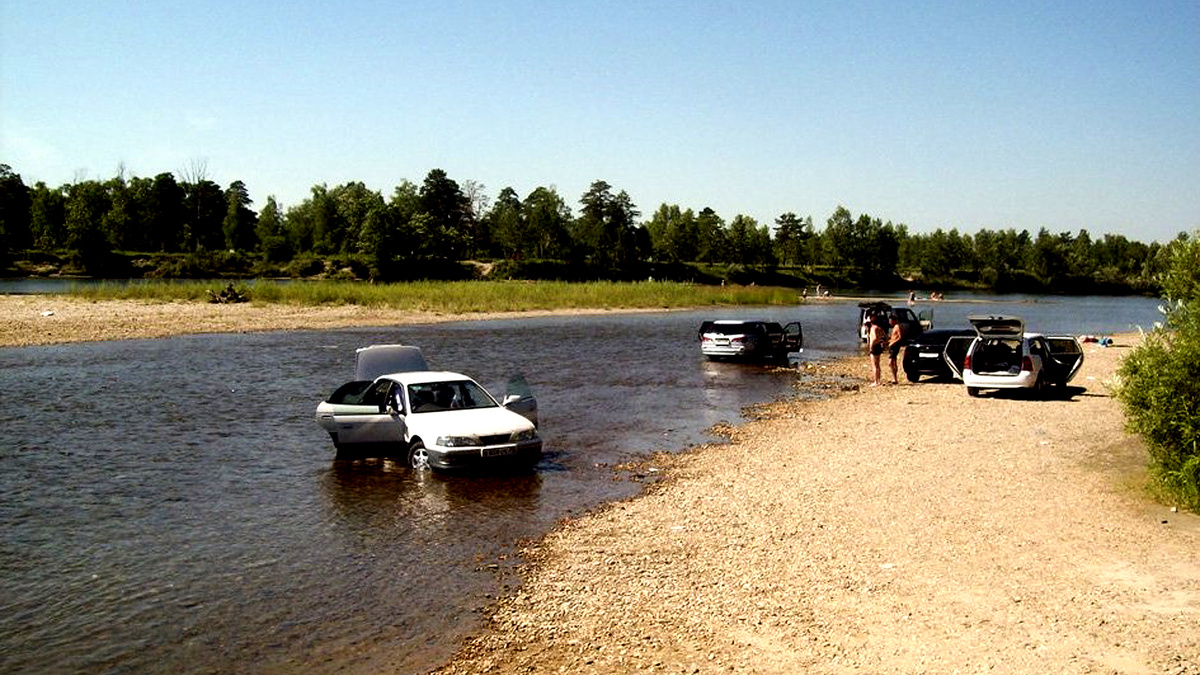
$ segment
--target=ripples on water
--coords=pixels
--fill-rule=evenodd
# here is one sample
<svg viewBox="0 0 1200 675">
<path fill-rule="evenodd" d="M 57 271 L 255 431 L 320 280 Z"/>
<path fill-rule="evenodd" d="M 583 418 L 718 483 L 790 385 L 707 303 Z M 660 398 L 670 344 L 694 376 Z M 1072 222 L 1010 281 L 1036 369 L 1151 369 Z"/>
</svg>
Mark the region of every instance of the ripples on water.
<svg viewBox="0 0 1200 675">
<path fill-rule="evenodd" d="M 674 450 L 711 439 L 704 430 L 719 422 L 736 423 L 744 406 L 790 395 L 796 375 L 776 368 L 704 361 L 698 354 L 694 330 L 705 317 L 761 317 L 804 321 L 807 360 L 856 353 L 853 305 L 811 304 L 803 307 L 474 322 L 390 329 L 179 337 L 173 339 L 0 349 L 0 495 L 0 673 L 186 673 L 355 672 L 386 668 L 415 673 L 447 659 L 463 634 L 478 626 L 477 610 L 512 584 L 517 541 L 542 535 L 559 519 L 638 490 L 609 467 L 656 450 Z M 539 398 L 547 458 L 534 472 L 499 477 L 419 475 L 385 461 L 334 462 L 331 444 L 312 420 L 317 401 L 351 375 L 354 347 L 387 341 L 421 345 L 433 367 L 465 371 L 497 393 L 510 372 L 524 372 Z M 1017 312 L 1035 328 L 1101 334 L 1156 320 L 1153 300 L 1096 298 L 1037 303 L 1016 297 L 1007 305 L 940 305 L 934 318 L 940 327 L 964 323 L 966 313 Z"/>
</svg>

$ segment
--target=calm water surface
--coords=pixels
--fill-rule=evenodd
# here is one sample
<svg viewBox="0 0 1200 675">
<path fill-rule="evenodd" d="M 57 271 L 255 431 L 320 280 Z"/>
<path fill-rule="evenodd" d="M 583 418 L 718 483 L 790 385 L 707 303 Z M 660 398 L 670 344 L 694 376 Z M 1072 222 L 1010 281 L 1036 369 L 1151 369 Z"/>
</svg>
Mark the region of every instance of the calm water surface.
<svg viewBox="0 0 1200 675">
<path fill-rule="evenodd" d="M 795 374 L 779 368 L 703 361 L 694 334 L 704 318 L 769 318 L 804 322 L 807 361 L 856 354 L 854 305 L 814 302 L 798 307 L 472 322 L 391 329 L 192 336 L 169 339 L 0 349 L 0 673 L 342 673 L 427 670 L 449 658 L 462 636 L 479 626 L 479 610 L 515 584 L 518 542 L 544 534 L 560 519 L 637 492 L 641 484 L 611 467 L 628 460 L 712 440 L 705 430 L 719 422 L 739 422 L 744 406 L 794 394 Z M 547 459 L 533 472 L 498 477 L 419 475 L 388 461 L 334 461 L 332 445 L 312 420 L 316 402 L 351 375 L 354 348 L 391 342 L 420 345 L 434 367 L 466 372 L 499 394 L 508 373 L 524 372 L 539 399 Z M 1154 299 L 980 297 L 985 303 L 942 302 L 933 308 L 936 327 L 963 326 L 968 313 L 1017 313 L 1037 331 L 1104 334 L 1148 325 L 1159 317 Z"/>
</svg>

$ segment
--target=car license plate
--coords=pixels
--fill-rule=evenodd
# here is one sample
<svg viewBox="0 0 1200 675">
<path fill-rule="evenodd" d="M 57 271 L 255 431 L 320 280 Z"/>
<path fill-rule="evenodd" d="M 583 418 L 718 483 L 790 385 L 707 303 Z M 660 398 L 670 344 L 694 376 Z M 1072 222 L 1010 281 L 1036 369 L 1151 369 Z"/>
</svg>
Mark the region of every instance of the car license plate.
<svg viewBox="0 0 1200 675">
<path fill-rule="evenodd" d="M 920 352 L 919 355 L 920 358 L 938 358 L 940 354 L 936 353 L 924 352 Z"/>
<path fill-rule="evenodd" d="M 516 446 L 505 446 L 507 447 L 485 448 L 482 451 L 482 457 L 492 457 L 516 454 Z"/>
</svg>

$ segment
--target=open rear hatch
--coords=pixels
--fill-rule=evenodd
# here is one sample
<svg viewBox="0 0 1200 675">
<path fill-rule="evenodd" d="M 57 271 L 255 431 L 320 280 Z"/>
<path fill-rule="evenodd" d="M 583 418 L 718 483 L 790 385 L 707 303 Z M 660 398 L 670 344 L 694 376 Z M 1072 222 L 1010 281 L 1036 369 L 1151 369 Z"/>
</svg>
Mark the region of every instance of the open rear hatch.
<svg viewBox="0 0 1200 675">
<path fill-rule="evenodd" d="M 1021 338 L 1024 334 L 1024 323 L 1022 318 L 1011 316 L 991 316 L 976 315 L 966 317 L 981 338 Z"/>
</svg>

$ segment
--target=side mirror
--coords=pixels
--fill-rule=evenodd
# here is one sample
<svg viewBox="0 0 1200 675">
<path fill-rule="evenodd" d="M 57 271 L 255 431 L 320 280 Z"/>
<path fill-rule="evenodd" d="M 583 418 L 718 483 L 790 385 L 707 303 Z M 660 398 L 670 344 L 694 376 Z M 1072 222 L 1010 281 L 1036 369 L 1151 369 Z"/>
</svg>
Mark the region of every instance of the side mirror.
<svg viewBox="0 0 1200 675">
<path fill-rule="evenodd" d="M 502 406 L 506 407 L 515 403 L 521 400 L 521 396 L 514 394 L 508 394 L 503 398 L 502 402 Z"/>
</svg>

